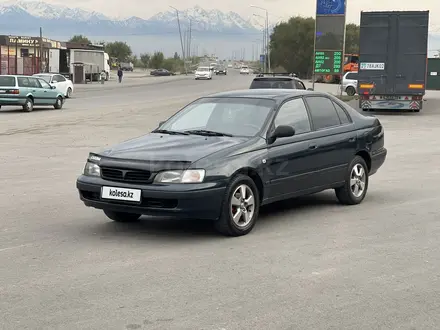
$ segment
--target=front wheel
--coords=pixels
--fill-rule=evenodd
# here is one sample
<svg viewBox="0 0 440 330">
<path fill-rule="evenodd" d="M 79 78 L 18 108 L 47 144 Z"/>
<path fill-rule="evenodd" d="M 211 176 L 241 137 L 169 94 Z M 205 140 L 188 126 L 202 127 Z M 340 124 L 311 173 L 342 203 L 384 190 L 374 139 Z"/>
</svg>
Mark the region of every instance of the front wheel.
<svg viewBox="0 0 440 330">
<path fill-rule="evenodd" d="M 133 222 L 138 221 L 141 216 L 140 214 L 136 214 L 121 212 L 116 212 L 112 211 L 104 210 L 104 214 L 110 219 L 116 222 Z"/>
<path fill-rule="evenodd" d="M 57 109 L 62 109 L 63 103 L 63 99 L 61 97 L 57 97 L 56 101 L 54 105 L 54 108 Z"/>
<path fill-rule="evenodd" d="M 356 156 L 352 161 L 349 166 L 346 174 L 345 181 L 344 185 L 342 187 L 335 189 L 336 196 L 341 204 L 349 205 L 353 205 L 360 204 L 366 196 L 368 188 L 369 180 L 368 172 L 368 168 L 364 159 L 360 156 Z"/>
<path fill-rule="evenodd" d="M 254 227 L 258 217 L 260 203 L 258 190 L 253 180 L 247 176 L 243 175 L 237 175 L 229 184 L 225 194 L 220 217 L 215 223 L 215 227 L 218 232 L 226 236 L 242 236 L 248 234 Z"/>
</svg>

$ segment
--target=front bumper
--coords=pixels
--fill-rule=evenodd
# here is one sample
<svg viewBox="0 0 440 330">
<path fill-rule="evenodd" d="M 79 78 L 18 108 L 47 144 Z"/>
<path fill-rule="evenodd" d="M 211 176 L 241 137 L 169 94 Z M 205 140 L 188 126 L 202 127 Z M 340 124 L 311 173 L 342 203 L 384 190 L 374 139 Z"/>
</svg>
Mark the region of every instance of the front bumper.
<svg viewBox="0 0 440 330">
<path fill-rule="evenodd" d="M 209 79 L 212 77 L 208 75 L 195 75 L 195 78 L 198 79 Z"/>
<path fill-rule="evenodd" d="M 216 220 L 219 218 L 226 187 L 223 183 L 180 184 L 146 185 L 139 185 L 107 181 L 97 177 L 92 177 L 81 175 L 77 180 L 76 186 L 79 192 L 80 198 L 86 206 L 90 207 L 118 212 L 134 213 L 139 214 L 157 216 L 173 217 L 185 219 L 197 219 Z M 101 198 L 101 190 L 103 186 L 137 189 L 141 190 L 141 203 L 126 202 L 117 200 L 105 200 Z"/>
</svg>

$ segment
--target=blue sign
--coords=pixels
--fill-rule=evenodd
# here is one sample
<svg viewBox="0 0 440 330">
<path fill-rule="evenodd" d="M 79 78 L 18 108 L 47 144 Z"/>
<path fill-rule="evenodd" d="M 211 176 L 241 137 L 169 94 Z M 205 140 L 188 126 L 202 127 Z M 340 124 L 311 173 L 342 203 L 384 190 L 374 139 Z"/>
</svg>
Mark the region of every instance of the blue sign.
<svg viewBox="0 0 440 330">
<path fill-rule="evenodd" d="M 345 15 L 345 1 L 347 0 L 317 0 L 317 8 L 316 15 Z"/>
<path fill-rule="evenodd" d="M 260 63 L 264 63 L 265 61 L 265 56 L 266 55 L 262 54 L 260 56 Z"/>
</svg>

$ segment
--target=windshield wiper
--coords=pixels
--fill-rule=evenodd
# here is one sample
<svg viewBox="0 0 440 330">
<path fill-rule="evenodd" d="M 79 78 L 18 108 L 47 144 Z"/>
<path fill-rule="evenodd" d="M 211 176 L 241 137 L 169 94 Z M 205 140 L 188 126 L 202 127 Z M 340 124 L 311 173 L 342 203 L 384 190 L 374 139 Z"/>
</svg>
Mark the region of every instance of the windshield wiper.
<svg viewBox="0 0 440 330">
<path fill-rule="evenodd" d="M 162 129 L 155 129 L 157 130 L 153 130 L 152 133 L 158 133 L 174 135 L 189 135 L 189 133 L 184 132 L 174 131 Z"/>
<path fill-rule="evenodd" d="M 220 136 L 233 137 L 233 135 L 231 134 L 223 133 L 214 131 L 206 130 L 189 130 L 184 132 L 197 135 L 210 136 Z"/>
</svg>

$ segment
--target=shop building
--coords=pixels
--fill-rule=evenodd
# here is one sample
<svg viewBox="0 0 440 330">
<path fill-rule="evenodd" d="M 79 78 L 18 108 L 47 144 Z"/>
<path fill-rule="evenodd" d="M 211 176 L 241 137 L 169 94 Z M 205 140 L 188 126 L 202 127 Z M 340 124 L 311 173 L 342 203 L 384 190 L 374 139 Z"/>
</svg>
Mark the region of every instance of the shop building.
<svg viewBox="0 0 440 330">
<path fill-rule="evenodd" d="M 0 74 L 15 74 L 30 75 L 42 72 L 48 72 L 49 52 L 50 49 L 65 49 L 65 43 L 63 43 L 45 38 L 22 36 L 4 36 L 0 36 L 0 49 L 1 59 Z"/>
</svg>

